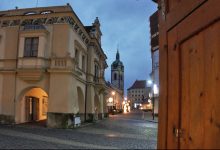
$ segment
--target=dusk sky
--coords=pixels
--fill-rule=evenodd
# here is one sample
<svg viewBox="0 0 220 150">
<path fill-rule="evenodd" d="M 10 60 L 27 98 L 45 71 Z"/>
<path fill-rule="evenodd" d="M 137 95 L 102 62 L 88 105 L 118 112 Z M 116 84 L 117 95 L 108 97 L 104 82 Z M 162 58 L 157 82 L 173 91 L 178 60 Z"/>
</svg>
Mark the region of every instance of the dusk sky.
<svg viewBox="0 0 220 150">
<path fill-rule="evenodd" d="M 100 17 L 99 18 L 101 25 L 101 29 L 103 34 L 102 39 L 102 47 L 104 51 L 108 58 L 107 61 L 109 67 L 107 69 L 105 73 L 105 77 L 107 81 L 111 81 L 111 64 L 115 59 L 117 48 L 117 44 L 119 49 L 121 61 L 123 62 L 125 69 L 125 92 L 133 83 L 136 79 L 141 80 L 145 80 L 149 79 L 149 75 L 151 71 L 150 39 L 149 16 L 155 12 L 157 7 L 155 3 L 150 0 L 37 0 L 0 0 L 0 10 L 14 9 L 16 5 L 19 8 L 39 7 L 48 6 L 66 5 L 66 3 L 69 3 L 82 22 L 86 26 L 91 25 L 96 17 Z"/>
</svg>

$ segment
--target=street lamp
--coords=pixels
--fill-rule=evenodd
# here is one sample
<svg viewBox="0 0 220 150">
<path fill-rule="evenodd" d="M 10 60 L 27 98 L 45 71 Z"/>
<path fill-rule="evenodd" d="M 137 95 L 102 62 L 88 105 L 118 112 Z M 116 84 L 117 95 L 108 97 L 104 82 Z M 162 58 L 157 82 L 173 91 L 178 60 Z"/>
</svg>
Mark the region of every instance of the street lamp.
<svg viewBox="0 0 220 150">
<path fill-rule="evenodd" d="M 154 104 L 155 106 L 154 93 L 155 95 L 154 89 L 156 89 L 156 84 L 154 84 L 154 80 L 152 81 L 153 80 L 149 80 L 146 82 L 150 85 L 152 92 L 152 111 L 153 121 L 155 116 L 154 111 Z M 151 96 L 151 94 L 148 95 Z M 152 86 L 153 84 L 153 88 Z"/>
<path fill-rule="evenodd" d="M 111 110 L 113 99 L 112 97 L 109 97 L 108 102 L 108 112 L 111 112 Z"/>
<path fill-rule="evenodd" d="M 114 105 L 115 95 L 115 91 L 112 91 L 111 93 L 113 97 L 113 112 L 114 110 Z"/>
<path fill-rule="evenodd" d="M 152 85 L 153 81 L 152 80 L 148 80 L 147 83 L 150 85 Z"/>
<path fill-rule="evenodd" d="M 159 90 L 156 84 L 153 84 L 153 119 L 154 121 L 155 112 L 154 114 L 155 101 L 155 97 L 154 99 L 155 95 L 159 94 Z"/>
<path fill-rule="evenodd" d="M 113 107 L 114 105 L 115 95 L 115 91 L 112 91 L 113 101 Z"/>
<path fill-rule="evenodd" d="M 112 103 L 113 102 L 113 98 L 111 97 L 108 99 L 109 103 Z"/>
</svg>

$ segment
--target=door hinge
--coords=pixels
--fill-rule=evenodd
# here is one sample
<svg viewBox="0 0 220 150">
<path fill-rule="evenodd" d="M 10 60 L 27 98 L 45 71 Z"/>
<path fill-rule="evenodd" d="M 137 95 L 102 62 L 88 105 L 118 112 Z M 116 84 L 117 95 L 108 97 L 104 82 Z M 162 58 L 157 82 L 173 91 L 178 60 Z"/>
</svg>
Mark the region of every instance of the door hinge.
<svg viewBox="0 0 220 150">
<path fill-rule="evenodd" d="M 174 134 L 176 138 L 181 138 L 184 132 L 184 130 L 183 129 L 179 129 L 174 127 L 173 130 L 173 134 Z"/>
</svg>

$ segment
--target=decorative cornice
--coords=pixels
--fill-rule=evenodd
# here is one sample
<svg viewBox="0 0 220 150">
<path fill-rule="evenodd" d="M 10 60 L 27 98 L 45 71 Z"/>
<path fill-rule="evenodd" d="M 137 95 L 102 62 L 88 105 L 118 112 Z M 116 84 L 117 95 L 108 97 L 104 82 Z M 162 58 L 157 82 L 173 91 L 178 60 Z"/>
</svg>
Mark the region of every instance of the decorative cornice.
<svg viewBox="0 0 220 150">
<path fill-rule="evenodd" d="M 44 25 L 61 24 L 66 23 L 70 25 L 74 31 L 78 34 L 84 43 L 88 46 L 90 39 L 86 36 L 89 36 L 87 32 L 82 29 L 83 28 L 79 26 L 72 16 L 64 16 L 58 17 L 52 16 L 50 17 L 33 18 L 29 19 L 4 19 L 0 20 L 0 28 L 7 27 L 19 26 L 34 25 Z"/>
</svg>

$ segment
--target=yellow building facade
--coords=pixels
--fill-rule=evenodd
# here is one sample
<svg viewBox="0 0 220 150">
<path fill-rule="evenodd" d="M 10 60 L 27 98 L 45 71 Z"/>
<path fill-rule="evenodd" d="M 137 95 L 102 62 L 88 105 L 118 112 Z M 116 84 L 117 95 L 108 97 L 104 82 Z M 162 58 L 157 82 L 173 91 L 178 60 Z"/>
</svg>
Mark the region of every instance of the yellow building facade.
<svg viewBox="0 0 220 150">
<path fill-rule="evenodd" d="M 107 112 L 106 107 L 105 92 L 104 71 L 107 67 L 106 60 L 107 58 L 101 47 L 101 37 L 100 24 L 97 17 L 91 26 L 84 26 L 70 6 L 64 6 L 48 7 L 10 10 L 0 12 L 0 123 L 23 123 L 47 119 L 47 126 L 52 127 L 72 127 L 75 123 L 77 117 L 82 121 L 89 120 L 91 121 L 103 118 Z"/>
</svg>

